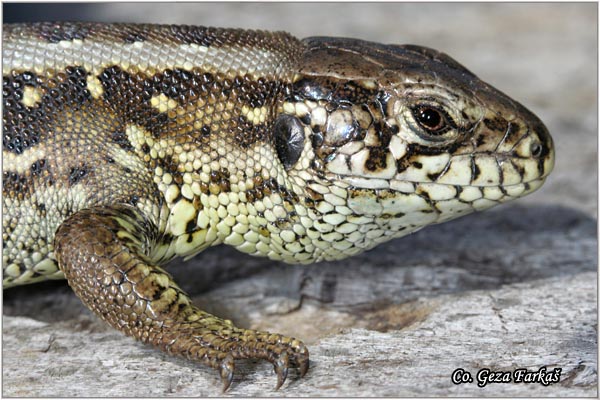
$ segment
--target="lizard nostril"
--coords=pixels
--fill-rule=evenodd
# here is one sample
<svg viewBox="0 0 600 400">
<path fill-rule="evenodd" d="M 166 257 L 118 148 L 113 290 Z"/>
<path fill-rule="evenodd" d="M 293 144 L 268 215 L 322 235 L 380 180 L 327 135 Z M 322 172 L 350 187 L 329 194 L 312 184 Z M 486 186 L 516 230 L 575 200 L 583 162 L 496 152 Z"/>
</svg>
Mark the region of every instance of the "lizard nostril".
<svg viewBox="0 0 600 400">
<path fill-rule="evenodd" d="M 531 146 L 530 152 L 531 150 L 531 155 L 536 158 L 540 157 L 544 153 L 544 149 L 542 144 L 538 142 L 534 142 Z"/>
</svg>

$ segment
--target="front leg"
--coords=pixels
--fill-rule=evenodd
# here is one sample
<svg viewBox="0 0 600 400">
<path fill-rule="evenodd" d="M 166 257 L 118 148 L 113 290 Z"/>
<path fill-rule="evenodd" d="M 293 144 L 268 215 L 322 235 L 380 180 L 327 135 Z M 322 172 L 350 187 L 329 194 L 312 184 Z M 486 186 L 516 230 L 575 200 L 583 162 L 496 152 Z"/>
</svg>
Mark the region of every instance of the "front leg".
<svg viewBox="0 0 600 400">
<path fill-rule="evenodd" d="M 188 295 L 179 288 L 170 275 L 161 268 L 151 263 L 145 256 L 155 237 L 156 229 L 136 208 L 124 205 L 112 207 L 97 207 L 80 211 L 68 218 L 58 229 L 55 238 L 56 255 L 59 267 L 64 272 L 69 284 L 84 304 L 115 328 L 146 343 L 151 343 L 170 354 L 183 356 L 191 360 L 197 360 L 219 370 L 225 390 L 230 386 L 233 376 L 235 359 L 254 358 L 267 360 L 273 364 L 278 378 L 277 389 L 285 382 L 289 366 L 299 367 L 302 376 L 307 372 L 309 361 L 308 350 L 302 342 L 293 338 L 271 333 L 237 328 L 230 321 L 221 319 L 205 312 L 192 304 Z"/>
</svg>

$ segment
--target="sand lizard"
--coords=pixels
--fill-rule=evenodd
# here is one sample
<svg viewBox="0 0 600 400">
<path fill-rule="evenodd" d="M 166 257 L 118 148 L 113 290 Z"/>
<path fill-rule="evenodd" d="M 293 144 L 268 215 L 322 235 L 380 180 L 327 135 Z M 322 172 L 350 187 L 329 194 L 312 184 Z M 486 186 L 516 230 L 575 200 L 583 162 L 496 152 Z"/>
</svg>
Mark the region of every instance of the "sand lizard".
<svg viewBox="0 0 600 400">
<path fill-rule="evenodd" d="M 307 263 L 345 258 L 419 229 L 528 194 L 540 187 L 554 165 L 553 141 L 543 123 L 527 109 L 485 83 L 447 55 L 425 47 L 386 45 L 352 39 L 315 37 L 299 40 L 286 33 L 184 26 L 76 23 L 4 24 L 3 43 L 3 281 L 5 287 L 64 277 L 85 304 L 113 327 L 165 351 L 205 363 L 219 370 L 226 389 L 231 383 L 236 358 L 261 358 L 273 363 L 281 387 L 290 366 L 308 370 L 308 350 L 300 340 L 276 334 L 243 329 L 199 309 L 160 266 L 176 256 L 189 257 L 212 245 L 224 243 L 246 253 L 292 263 Z"/>
</svg>

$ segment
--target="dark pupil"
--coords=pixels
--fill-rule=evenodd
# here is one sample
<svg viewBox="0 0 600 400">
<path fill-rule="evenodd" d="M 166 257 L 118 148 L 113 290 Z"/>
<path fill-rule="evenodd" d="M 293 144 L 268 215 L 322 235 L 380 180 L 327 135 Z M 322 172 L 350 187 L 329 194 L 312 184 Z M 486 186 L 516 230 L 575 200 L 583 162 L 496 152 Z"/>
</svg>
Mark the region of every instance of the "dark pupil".
<svg viewBox="0 0 600 400">
<path fill-rule="evenodd" d="M 423 125 L 426 128 L 432 130 L 439 130 L 442 126 L 442 116 L 439 111 L 432 108 L 420 108 L 417 113 L 417 118 L 419 123 Z"/>
</svg>

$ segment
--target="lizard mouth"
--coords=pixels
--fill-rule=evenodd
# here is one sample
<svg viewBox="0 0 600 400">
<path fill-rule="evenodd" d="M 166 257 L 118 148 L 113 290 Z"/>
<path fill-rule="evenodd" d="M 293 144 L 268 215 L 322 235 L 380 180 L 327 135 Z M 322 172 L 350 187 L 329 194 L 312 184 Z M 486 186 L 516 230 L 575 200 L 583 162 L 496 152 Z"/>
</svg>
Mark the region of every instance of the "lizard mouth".
<svg viewBox="0 0 600 400">
<path fill-rule="evenodd" d="M 423 194 L 433 201 L 443 201 L 457 198 L 466 201 L 470 201 L 481 198 L 505 201 L 512 198 L 516 198 L 531 193 L 541 187 L 546 178 L 546 175 L 528 181 L 509 184 L 468 184 L 470 183 L 459 184 L 432 182 L 423 182 L 392 179 L 387 180 L 383 179 L 346 176 L 341 177 L 337 176 L 338 179 L 347 184 L 350 188 L 376 191 L 385 190 L 407 194 L 415 193 L 419 194 Z"/>
<path fill-rule="evenodd" d="M 348 196 L 347 205 L 355 214 L 383 217 L 406 219 L 416 226 L 442 222 L 476 211 L 481 211 L 512 200 L 522 197 L 535 191 L 542 186 L 546 178 L 542 177 L 525 182 L 508 185 L 484 186 L 468 185 L 458 185 L 430 182 L 413 182 L 397 180 L 366 179 L 347 177 L 341 180 L 347 185 Z"/>
<path fill-rule="evenodd" d="M 340 179 L 353 187 L 369 189 L 389 189 L 404 192 L 412 192 L 417 185 L 429 185 L 441 187 L 468 188 L 511 190 L 515 192 L 522 188 L 542 183 L 552 170 L 554 162 L 553 157 L 541 160 L 512 157 L 508 155 L 473 154 L 453 156 L 444 155 L 423 157 L 419 159 L 409 168 L 401 172 L 392 171 L 388 174 L 372 174 L 364 168 L 362 164 L 354 163 L 343 172 L 338 169 L 333 172 L 330 166 L 328 176 L 332 179 Z"/>
<path fill-rule="evenodd" d="M 541 147 L 537 141 L 532 141 L 521 146 L 526 148 L 526 153 L 520 148 L 521 154 L 514 151 L 499 152 L 495 151 L 467 152 L 460 154 L 441 153 L 435 154 L 411 154 L 400 158 L 392 143 L 389 151 L 381 151 L 377 148 L 364 146 L 356 151 L 353 144 L 343 147 L 325 159 L 325 172 L 342 180 L 355 187 L 378 189 L 406 190 L 406 186 L 427 183 L 460 187 L 497 188 L 501 190 L 511 188 L 515 191 L 520 187 L 530 185 L 543 180 L 552 171 L 554 164 L 554 152 L 551 146 Z"/>
</svg>

